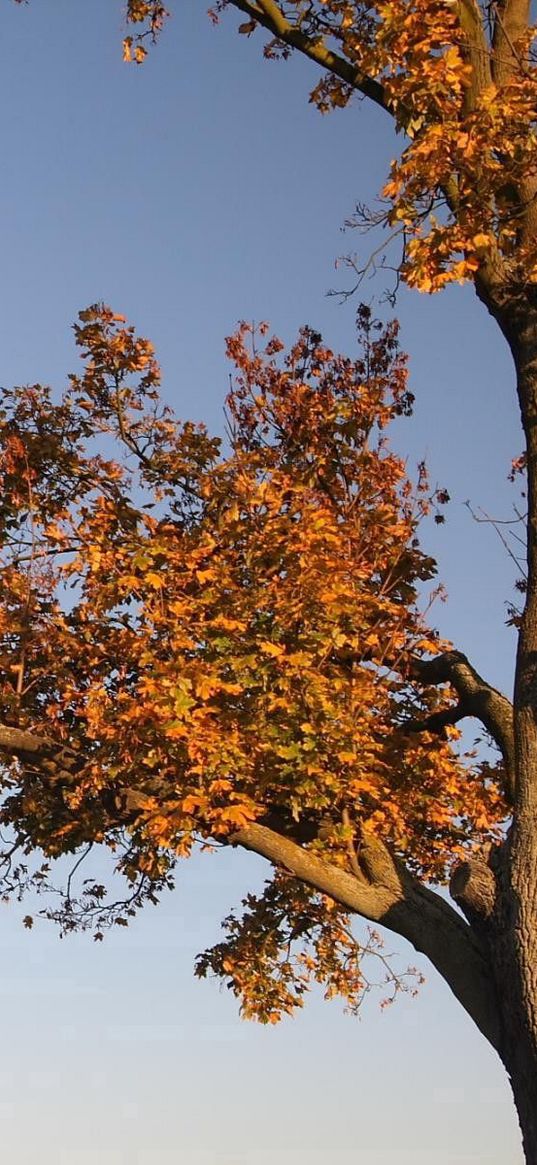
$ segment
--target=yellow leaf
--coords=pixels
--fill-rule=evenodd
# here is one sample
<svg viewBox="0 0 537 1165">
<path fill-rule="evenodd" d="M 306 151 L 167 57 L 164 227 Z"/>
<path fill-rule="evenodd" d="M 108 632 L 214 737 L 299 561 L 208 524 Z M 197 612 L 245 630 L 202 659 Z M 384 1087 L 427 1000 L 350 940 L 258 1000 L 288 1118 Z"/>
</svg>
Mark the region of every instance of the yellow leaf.
<svg viewBox="0 0 537 1165">
<path fill-rule="evenodd" d="M 202 807 L 206 805 L 206 799 L 199 794 L 190 794 L 182 800 L 182 808 L 185 813 L 191 813 L 198 810 Z"/>
<path fill-rule="evenodd" d="M 156 589 L 160 589 L 164 586 L 164 582 L 162 576 L 155 572 L 149 571 L 145 576 L 146 581 L 152 588 Z"/>
<path fill-rule="evenodd" d="M 478 253 L 486 249 L 490 246 L 491 240 L 490 235 L 483 233 L 478 233 L 473 236 L 472 241 Z"/>
<path fill-rule="evenodd" d="M 279 657 L 285 654 L 285 647 L 274 643 L 270 641 L 262 641 L 259 645 L 260 650 L 265 654 L 274 657 Z"/>
<path fill-rule="evenodd" d="M 228 822 L 239 827 L 246 825 L 250 821 L 255 819 L 256 815 L 256 811 L 251 806 L 244 804 L 227 807 L 219 815 L 220 820 Z"/>
</svg>

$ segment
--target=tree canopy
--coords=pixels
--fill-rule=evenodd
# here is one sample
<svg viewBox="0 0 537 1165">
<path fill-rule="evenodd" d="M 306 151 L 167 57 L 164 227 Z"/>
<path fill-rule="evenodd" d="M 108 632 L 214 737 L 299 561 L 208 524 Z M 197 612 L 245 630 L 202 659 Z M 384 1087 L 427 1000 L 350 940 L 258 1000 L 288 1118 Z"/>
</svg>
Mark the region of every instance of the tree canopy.
<svg viewBox="0 0 537 1165">
<path fill-rule="evenodd" d="M 355 1007 L 366 984 L 346 917 L 350 911 L 401 934 L 428 956 L 503 1060 L 513 1085 L 528 1161 L 537 1161 L 537 171 L 535 32 L 526 0 L 388 0 L 217 0 L 214 21 L 229 7 L 241 11 L 240 35 L 264 31 L 266 57 L 308 56 L 323 70 L 310 98 L 322 112 L 346 105 L 356 93 L 389 113 L 403 140 L 374 208 L 357 207 L 356 226 L 380 228 L 382 245 L 401 247 L 391 263 L 397 280 L 426 293 L 469 279 L 501 329 L 513 357 L 525 445 L 518 467 L 527 473 L 527 577 L 520 616 L 513 703 L 484 680 L 461 652 L 438 640 L 420 609 L 435 567 L 418 543 L 418 523 L 444 493 L 430 490 L 422 470 L 414 486 L 385 441 L 386 424 L 412 407 L 393 325 L 379 332 L 366 308 L 357 316 L 364 349 L 358 362 L 334 356 L 313 331 L 305 329 L 287 355 L 266 330 L 243 327 L 228 343 L 238 376 L 227 403 L 228 439 L 222 446 L 197 425 L 178 423 L 158 401 L 158 368 L 151 347 L 102 305 L 83 312 L 76 333 L 87 363 L 59 405 L 40 386 L 6 393 L 3 400 L 4 528 L 4 711 L 0 745 L 11 762 L 2 816 L 15 830 L 15 845 L 55 855 L 103 840 L 119 851 L 119 865 L 134 887 L 130 908 L 168 881 L 174 861 L 198 843 L 240 845 L 270 859 L 276 875 L 262 896 L 246 896 L 243 916 L 227 919 L 225 941 L 201 956 L 198 970 L 223 974 L 251 1014 L 270 1021 L 298 1004 L 312 977 Z M 124 58 L 141 65 L 168 14 L 158 0 L 127 0 Z M 457 724 L 468 715 L 479 720 L 498 750 L 497 765 L 459 754 Z M 91 884 L 77 905 L 69 892 L 62 916 L 68 928 L 89 912 L 106 919 L 102 886 Z M 367 254 L 352 265 L 358 280 L 379 259 Z M 448 879 L 458 912 L 432 886 Z"/>
<path fill-rule="evenodd" d="M 388 842 L 415 874 L 442 883 L 456 860 L 496 837 L 507 808 L 501 791 L 503 772 L 459 756 L 452 695 L 418 681 L 417 661 L 443 647 L 421 613 L 421 596 L 436 567 L 418 542 L 418 523 L 444 494 L 430 490 L 423 465 L 414 485 L 386 440 L 391 418 L 410 412 L 412 403 L 395 323 L 382 328 L 364 306 L 357 315 L 362 350 L 356 361 L 331 353 L 317 333 L 305 328 L 289 352 L 265 328 L 243 324 L 227 345 L 237 373 L 226 404 L 227 437 L 223 444 L 198 424 L 178 421 L 159 398 L 159 370 L 151 345 L 108 308 L 97 305 L 83 312 L 74 332 L 86 363 L 57 404 L 40 385 L 5 392 L 1 416 L 3 553 L 1 603 L 2 720 L 8 743 L 17 748 L 2 817 L 16 829 L 18 843 L 56 855 L 99 840 L 119 847 L 119 865 L 142 899 L 166 882 L 177 857 L 187 857 L 196 843 L 234 842 L 254 822 L 309 843 L 313 855 L 352 873 L 364 829 Z M 321 978 L 355 1005 L 362 981 L 348 946 L 335 905 L 279 873 L 261 901 L 248 899 L 244 921 L 233 921 L 227 942 L 200 963 L 230 978 L 248 1013 L 270 1020 L 299 1003 L 308 977 Z M 90 913 L 108 917 L 93 883 L 82 902 L 65 902 L 63 924 L 74 927 Z M 292 941 L 300 948 L 297 961 L 284 954 Z M 25 736 L 38 737 L 33 758 Z M 55 743 L 48 758 L 43 735 Z M 261 928 L 271 939 L 258 943 Z"/>
</svg>

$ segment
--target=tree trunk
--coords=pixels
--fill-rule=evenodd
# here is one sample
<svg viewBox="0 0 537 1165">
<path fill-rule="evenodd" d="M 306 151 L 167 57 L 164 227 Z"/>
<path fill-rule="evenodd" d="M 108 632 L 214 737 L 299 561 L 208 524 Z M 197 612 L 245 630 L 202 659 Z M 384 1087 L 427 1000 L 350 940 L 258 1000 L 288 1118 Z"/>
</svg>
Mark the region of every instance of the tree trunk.
<svg viewBox="0 0 537 1165">
<path fill-rule="evenodd" d="M 490 955 L 494 970 L 501 1017 L 501 1036 L 498 1050 L 509 1076 L 521 1129 L 527 1165 L 537 1165 L 537 963 L 536 952 L 537 930 L 536 900 L 537 894 L 537 830 L 532 830 L 528 836 L 515 825 L 503 852 L 502 869 L 498 876 L 499 890 L 496 908 L 489 931 Z"/>
<path fill-rule="evenodd" d="M 537 1045 L 535 1037 L 535 1024 L 531 1022 L 531 1007 L 526 997 L 522 1000 L 512 981 L 505 981 L 501 1004 L 502 1015 L 506 1037 L 501 1053 L 502 1060 L 509 1075 L 522 1135 L 525 1158 L 528 1165 L 537 1165 Z M 533 986 L 533 1004 L 537 998 L 537 986 Z"/>
<path fill-rule="evenodd" d="M 514 698 L 514 795 L 513 822 L 497 873 L 498 895 L 490 930 L 490 955 L 494 970 L 500 1003 L 502 1026 L 500 1054 L 510 1077 L 520 1122 L 528 1165 L 537 1165 L 537 308 L 534 289 L 522 288 L 507 294 L 500 304 L 488 305 L 497 319 L 509 343 L 516 367 L 518 396 L 526 441 L 528 482 L 527 555 L 528 571 L 526 600 L 519 631 Z"/>
</svg>

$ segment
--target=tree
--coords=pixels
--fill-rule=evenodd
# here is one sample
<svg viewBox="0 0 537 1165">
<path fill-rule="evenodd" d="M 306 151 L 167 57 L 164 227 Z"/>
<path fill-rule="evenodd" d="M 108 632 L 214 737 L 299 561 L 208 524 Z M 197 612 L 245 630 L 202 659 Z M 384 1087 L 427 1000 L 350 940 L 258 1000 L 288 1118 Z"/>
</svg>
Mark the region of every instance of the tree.
<svg viewBox="0 0 537 1165">
<path fill-rule="evenodd" d="M 335 823 L 325 806 L 287 806 L 282 818 L 279 792 L 274 816 L 241 823 L 233 837 L 341 906 L 403 933 L 434 962 L 502 1058 L 512 1082 L 528 1160 L 537 1160 L 537 920 L 536 916 L 537 810 L 536 670 L 537 666 L 537 400 L 535 56 L 527 4 L 508 0 L 481 9 L 473 0 L 416 0 L 373 5 L 343 0 L 303 4 L 294 0 L 233 0 L 219 4 L 215 16 L 231 4 L 247 16 L 239 31 L 250 36 L 258 26 L 269 31 L 268 56 L 303 52 L 325 71 L 311 98 L 322 111 L 346 104 L 356 92 L 384 108 L 407 140 L 387 179 L 376 221 L 402 243 L 399 276 L 421 291 L 436 291 L 451 281 L 472 280 L 480 298 L 498 324 L 512 352 L 525 437 L 528 495 L 526 598 L 520 622 L 513 706 L 480 678 L 465 657 L 438 644 L 425 659 L 407 641 L 403 673 L 389 651 L 368 661 L 363 641 L 338 659 L 338 668 L 387 669 L 403 686 L 394 690 L 389 721 L 404 755 L 400 718 L 426 731 L 411 736 L 417 750 L 438 747 L 439 774 L 444 770 L 443 735 L 467 715 L 479 718 L 501 751 L 503 792 L 509 803 L 510 823 L 505 839 L 486 848 L 503 811 L 491 808 L 462 830 L 483 829 L 483 852 L 461 863 L 452 874 L 451 891 L 466 916 L 466 923 L 421 881 L 435 873 L 386 821 L 382 838 L 353 819 L 349 805 Z M 160 31 L 166 12 L 155 0 L 130 0 L 125 55 L 141 62 L 148 42 Z M 266 905 L 248 904 L 250 936 L 258 935 L 264 910 L 280 913 L 283 881 Z M 23 761 L 42 752 L 54 769 L 50 746 L 36 745 L 32 733 L 17 745 Z M 501 770 L 481 773 L 481 788 L 489 794 Z M 76 702 L 71 709 L 72 738 L 82 731 Z M 38 690 L 33 695 L 35 719 L 48 701 Z M 60 772 L 77 772 L 72 754 L 63 757 Z M 444 704 L 443 684 L 457 693 L 457 704 Z M 14 726 L 6 724 L 5 747 L 15 749 Z M 129 806 L 119 806 L 118 823 L 130 825 Z M 76 792 L 62 828 L 72 829 Z M 119 486 L 108 485 L 105 494 L 116 505 Z M 416 711 L 410 691 L 422 693 L 423 709 Z M 54 601 L 43 580 L 43 609 Z M 46 654 L 52 638 L 43 637 L 39 650 Z M 280 758 L 298 770 L 298 757 Z M 451 855 L 460 856 L 452 834 Z M 16 665 L 23 675 L 19 644 Z"/>
<path fill-rule="evenodd" d="M 104 841 L 118 852 L 118 867 L 130 886 L 126 901 L 108 902 L 106 888 L 88 878 L 77 899 L 70 881 L 61 907 L 48 910 L 67 931 L 94 920 L 100 938 L 105 924 L 125 924 L 136 908 L 170 882 L 175 861 L 199 845 L 241 845 L 268 857 L 276 872 L 261 896 L 247 895 L 243 915 L 225 920 L 226 939 L 199 957 L 198 974 L 217 973 L 241 997 L 243 1013 L 271 1023 L 300 1004 L 312 980 L 356 1009 L 368 985 L 367 955 L 383 958 L 374 930 L 361 948 L 349 931 L 349 911 L 388 925 L 428 955 L 487 1038 L 501 1049 L 498 1004 L 480 935 L 433 889 L 457 865 L 454 893 L 466 901 L 467 872 L 475 869 L 487 908 L 489 889 L 477 857 L 484 847 L 496 863 L 511 794 L 509 767 L 459 755 L 457 722 L 463 712 L 453 689 L 436 687 L 454 673 L 459 690 L 490 726 L 503 725 L 506 753 L 510 747 L 510 704 L 482 682 L 463 657 L 446 649 L 420 612 L 420 595 L 436 567 L 419 545 L 419 520 L 446 500 L 444 491 L 430 491 L 423 466 L 414 487 L 386 442 L 385 428 L 393 417 L 411 413 L 412 401 L 395 324 L 382 328 L 362 306 L 357 320 L 362 352 L 357 362 L 332 354 L 319 335 L 305 328 L 288 354 L 266 328 L 243 325 L 227 344 L 238 373 L 227 403 L 229 452 L 200 425 L 178 423 L 158 398 L 159 371 L 151 345 L 108 308 L 96 305 L 81 313 L 75 332 L 86 366 L 57 404 L 40 385 L 4 393 L 0 428 L 2 460 L 1 705 L 0 744 L 8 761 L 1 823 L 13 831 L 13 844 L 4 857 L 6 889 L 48 883 L 48 863 L 29 874 L 21 855 L 41 848 L 48 859 Z M 413 987 L 413 976 L 388 971 L 388 994 Z M 113 441 L 113 460 L 100 451 Z"/>
<path fill-rule="evenodd" d="M 248 37 L 259 27 L 271 34 L 263 52 L 269 57 L 303 53 L 322 67 L 322 77 L 309 97 L 323 112 L 346 104 L 356 93 L 384 108 L 407 139 L 382 191 L 379 214 L 357 216 L 386 227 L 403 246 L 397 273 L 409 286 L 431 293 L 454 281 L 473 281 L 478 296 L 500 327 L 512 353 L 526 446 L 522 459 L 527 469 L 527 577 L 524 609 L 520 619 L 511 730 L 508 714 L 495 715 L 484 685 L 474 678 L 470 692 L 457 655 L 445 656 L 428 670 L 440 682 L 449 680 L 460 694 L 460 715 L 475 715 L 485 723 L 500 748 L 511 777 L 512 819 L 506 842 L 487 859 L 459 874 L 455 884 L 459 901 L 486 954 L 490 975 L 500 999 L 500 1052 L 513 1084 L 528 1160 L 537 1160 L 537 915 L 536 892 L 537 834 L 537 422 L 537 190 L 535 118 L 536 78 L 535 33 L 527 0 L 500 0 L 492 5 L 481 5 L 475 0 L 413 0 L 409 3 L 363 3 L 359 0 L 286 0 L 218 0 L 214 19 L 230 6 L 247 16 L 238 31 Z M 147 3 L 129 17 L 146 20 L 153 14 L 154 5 Z"/>
</svg>

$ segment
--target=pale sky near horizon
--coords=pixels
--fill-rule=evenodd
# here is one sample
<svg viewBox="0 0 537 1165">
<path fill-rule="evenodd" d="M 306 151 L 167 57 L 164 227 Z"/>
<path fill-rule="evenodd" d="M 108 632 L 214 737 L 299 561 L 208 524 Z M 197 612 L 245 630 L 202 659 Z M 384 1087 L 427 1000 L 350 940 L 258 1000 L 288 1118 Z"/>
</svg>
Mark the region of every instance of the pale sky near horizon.
<svg viewBox="0 0 537 1165">
<path fill-rule="evenodd" d="M 33 0 L 25 7 L 1 0 L 0 135 L 4 165 L 0 194 L 1 384 L 47 381 L 61 386 L 76 362 L 70 326 L 80 308 L 103 298 L 154 341 L 163 366 L 165 396 L 181 415 L 203 419 L 219 430 L 228 374 L 222 343 L 239 318 L 267 318 L 286 341 L 305 321 L 320 329 L 332 347 L 352 352 L 354 306 L 325 296 L 346 277 L 333 269 L 336 256 L 368 244 L 339 229 L 358 199 L 373 199 L 395 146 L 388 118 L 364 104 L 323 119 L 306 101 L 316 70 L 301 59 L 278 65 L 264 61 L 255 38 L 236 37 L 233 13 L 214 30 L 198 0 L 170 3 L 174 17 L 142 70 L 121 64 L 122 0 Z M 233 853 L 195 860 L 182 873 L 178 890 L 132 926 L 95 945 L 87 935 L 61 942 L 48 924 L 27 933 L 13 907 L 0 910 L 4 1057 L 0 1067 L 0 1140 L 11 1165 L 200 1165 L 452 1165 L 520 1165 L 522 1158 L 516 1119 L 503 1069 L 439 979 L 400 939 L 388 936 L 387 949 L 422 967 L 428 979 L 417 1000 L 403 999 L 384 1013 L 372 998 L 358 1022 L 315 997 L 298 1017 L 273 1029 L 242 1023 L 229 993 L 192 978 L 193 955 L 218 937 L 219 920 L 266 869 L 261 860 Z M 471 290 L 455 288 L 433 299 L 402 292 L 397 308 L 417 399 L 415 418 L 400 424 L 394 438 L 413 464 L 426 454 L 433 478 L 453 495 L 446 526 L 424 531 L 425 546 L 437 556 L 450 599 L 436 611 L 440 627 L 492 682 L 510 689 L 514 637 L 504 624 L 512 568 L 490 527 L 474 524 L 464 503 L 505 518 L 516 495 L 505 479 L 521 444 L 509 355 Z M 367 300 L 382 291 L 385 278 L 361 288 Z"/>
</svg>

